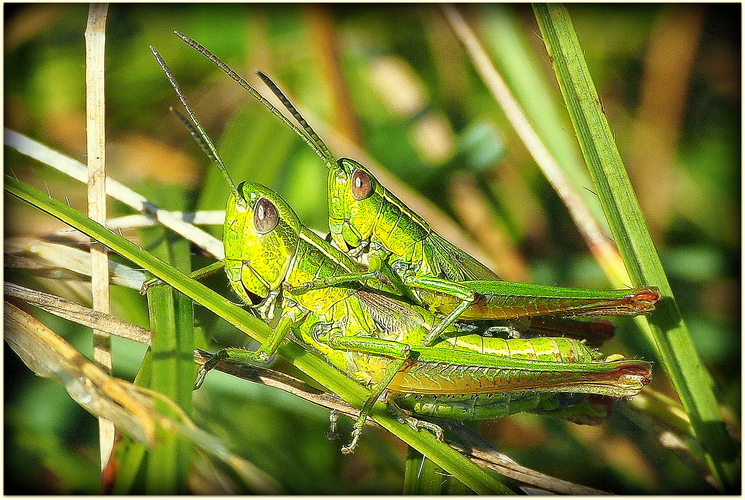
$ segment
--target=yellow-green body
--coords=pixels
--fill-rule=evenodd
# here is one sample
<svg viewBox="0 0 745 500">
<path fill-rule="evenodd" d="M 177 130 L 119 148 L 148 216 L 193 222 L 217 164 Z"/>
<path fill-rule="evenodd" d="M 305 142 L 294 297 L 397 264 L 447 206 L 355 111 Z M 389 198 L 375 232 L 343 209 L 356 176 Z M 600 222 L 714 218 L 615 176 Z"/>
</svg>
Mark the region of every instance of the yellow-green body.
<svg viewBox="0 0 745 500">
<path fill-rule="evenodd" d="M 570 339 L 494 339 L 473 333 L 473 328 L 460 329 L 453 321 L 462 312 L 463 304 L 443 319 L 407 301 L 413 297 L 394 274 L 388 273 L 393 286 L 378 278 L 366 283 L 371 273 L 360 268 L 353 259 L 304 227 L 290 206 L 268 188 L 245 182 L 236 187 L 218 153 L 191 110 L 175 80 L 156 54 L 196 127 L 180 116 L 211 158 L 217 162 L 232 188 L 226 211 L 224 265 L 232 289 L 275 330 L 256 351 L 224 349 L 202 368 L 200 378 L 224 356 L 263 361 L 271 358 L 291 330 L 297 340 L 351 378 L 369 387 L 371 393 L 356 421 L 353 442 L 342 450 L 350 453 L 356 445 L 368 412 L 385 390 L 389 393 L 389 401 L 420 415 L 467 419 L 495 418 L 519 411 L 537 411 L 589 422 L 604 415 L 608 408 L 594 399 L 634 396 L 651 380 L 650 364 L 616 355 L 605 359 L 581 342 Z M 344 172 L 332 169 L 329 182 L 332 237 L 352 256 L 371 249 L 385 259 L 386 266 L 405 277 L 414 266 L 423 277 L 445 277 L 443 292 L 463 281 L 478 279 L 499 280 L 489 269 L 429 230 L 425 222 L 399 202 L 378 203 L 366 208 L 354 219 L 338 217 L 334 210 L 360 207 L 346 204 L 332 193 L 332 176 L 339 180 Z M 212 60 L 292 128 L 298 130 L 243 79 L 197 43 L 178 35 Z M 303 139 L 331 164 L 330 152 L 292 105 L 288 107 L 310 135 Z M 358 202 L 383 189 L 370 175 L 366 182 L 352 185 Z M 371 239 L 370 232 L 358 225 L 360 220 L 379 231 L 379 238 Z M 400 237 L 401 246 L 392 250 L 379 243 L 391 244 Z M 289 103 L 272 82 L 262 75 L 284 102 Z M 359 247 L 353 253 L 345 241 Z M 357 164 L 344 159 L 336 165 Z M 357 196 L 360 188 L 367 191 L 364 197 Z M 429 284 L 423 289 L 438 291 Z M 304 287 L 311 282 L 321 286 Z"/>
<path fill-rule="evenodd" d="M 494 418 L 518 411 L 565 411 L 556 394 L 592 394 L 616 397 L 635 395 L 648 381 L 650 376 L 648 363 L 626 360 L 604 361 L 600 354 L 579 341 L 559 338 L 503 339 L 459 331 L 456 325 L 449 327 L 435 346 L 424 345 L 436 317 L 427 310 L 407 302 L 391 288 L 374 280 L 377 288 L 370 288 L 357 281 L 303 291 L 292 291 L 293 286 L 310 281 L 363 272 L 353 260 L 304 227 L 287 203 L 264 186 L 243 182 L 238 188 L 239 198 L 231 195 L 226 212 L 225 233 L 225 268 L 233 289 L 268 322 L 276 309 L 280 311 L 280 324 L 292 330 L 297 340 L 359 383 L 372 387 L 385 381 L 392 400 L 417 413 L 450 418 Z M 268 213 L 277 222 L 262 226 Z M 267 346 L 278 346 L 278 339 L 267 341 Z M 565 398 L 573 404 L 587 401 Z"/>
</svg>

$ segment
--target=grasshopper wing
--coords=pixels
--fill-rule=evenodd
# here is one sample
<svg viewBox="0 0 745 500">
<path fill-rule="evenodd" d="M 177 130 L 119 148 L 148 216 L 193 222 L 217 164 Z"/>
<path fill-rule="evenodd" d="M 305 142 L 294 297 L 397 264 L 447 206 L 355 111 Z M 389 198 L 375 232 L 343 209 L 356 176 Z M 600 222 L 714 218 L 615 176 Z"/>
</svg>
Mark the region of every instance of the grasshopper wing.
<svg viewBox="0 0 745 500">
<path fill-rule="evenodd" d="M 471 256 L 440 236 L 431 232 L 427 239 L 433 251 L 434 262 L 439 263 L 444 277 L 452 281 L 491 280 L 500 280 L 500 278 L 491 270 Z"/>
</svg>

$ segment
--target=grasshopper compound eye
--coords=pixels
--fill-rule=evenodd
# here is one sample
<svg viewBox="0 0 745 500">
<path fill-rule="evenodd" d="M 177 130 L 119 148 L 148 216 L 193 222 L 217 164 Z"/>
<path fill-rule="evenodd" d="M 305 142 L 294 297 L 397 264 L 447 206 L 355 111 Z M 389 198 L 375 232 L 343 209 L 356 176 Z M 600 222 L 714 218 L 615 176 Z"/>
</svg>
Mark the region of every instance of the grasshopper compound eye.
<svg viewBox="0 0 745 500">
<path fill-rule="evenodd" d="M 277 208 L 275 206 L 272 202 L 265 198 L 261 198 L 257 201 L 254 213 L 254 226 L 258 234 L 265 234 L 273 230 L 277 226 L 279 219 Z"/>
<path fill-rule="evenodd" d="M 371 195 L 373 191 L 372 182 L 369 175 L 365 172 L 361 170 L 356 170 L 352 177 L 352 185 L 351 189 L 354 198 L 359 201 L 364 199 Z"/>
</svg>

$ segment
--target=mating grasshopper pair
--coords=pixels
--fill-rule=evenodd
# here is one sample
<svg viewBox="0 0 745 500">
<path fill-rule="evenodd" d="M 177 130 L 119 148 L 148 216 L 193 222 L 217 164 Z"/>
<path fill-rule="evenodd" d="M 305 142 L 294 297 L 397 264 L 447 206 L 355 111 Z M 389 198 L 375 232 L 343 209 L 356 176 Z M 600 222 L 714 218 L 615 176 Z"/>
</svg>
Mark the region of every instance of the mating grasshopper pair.
<svg viewBox="0 0 745 500">
<path fill-rule="evenodd" d="M 302 126 L 305 134 L 237 74 L 199 44 L 179 34 L 183 40 L 213 61 L 304 139 L 329 166 L 329 210 L 331 236 L 338 249 L 303 226 L 290 206 L 268 188 L 246 181 L 235 187 L 215 147 L 203 130 L 161 57 L 152 49 L 187 110 L 192 124 L 179 115 L 226 177 L 231 187 L 224 228 L 225 266 L 232 289 L 267 323 L 273 319 L 276 309 L 282 310 L 273 333 L 257 351 L 223 349 L 201 369 L 198 384 L 210 368 L 226 357 L 265 362 L 292 330 L 296 339 L 350 377 L 369 387 L 371 392 L 354 427 L 352 442 L 342 450 L 349 453 L 355 449 L 368 412 L 385 392 L 389 406 L 412 424 L 438 431 L 436 426 L 415 420 L 404 413 L 468 420 L 491 419 L 522 411 L 534 411 L 591 424 L 608 413 L 607 399 L 635 396 L 651 378 L 650 364 L 615 355 L 604 358 L 583 341 L 560 337 L 568 329 L 592 340 L 592 333 L 601 322 L 584 323 L 560 316 L 587 316 L 646 313 L 660 297 L 655 287 L 615 291 L 579 290 L 504 282 L 474 259 L 433 232 L 422 219 L 391 194 L 361 165 L 349 159 L 335 160 L 323 142 L 271 80 L 259 74 Z M 366 254 L 371 266 L 365 270 L 352 258 Z M 507 338 L 489 336 L 495 332 L 503 333 Z"/>
</svg>

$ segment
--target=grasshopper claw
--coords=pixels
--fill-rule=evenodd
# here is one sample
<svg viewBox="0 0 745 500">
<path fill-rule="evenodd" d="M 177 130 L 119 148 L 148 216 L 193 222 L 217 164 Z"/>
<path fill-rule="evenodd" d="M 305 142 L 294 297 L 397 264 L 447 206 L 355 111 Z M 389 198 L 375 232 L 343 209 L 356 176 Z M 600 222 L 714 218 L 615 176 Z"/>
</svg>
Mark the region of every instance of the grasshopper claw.
<svg viewBox="0 0 745 500">
<path fill-rule="evenodd" d="M 226 350 L 223 349 L 214 354 L 210 359 L 200 366 L 197 377 L 195 383 L 194 390 L 198 389 L 202 386 L 206 376 L 208 372 L 214 368 L 221 360 L 230 357 Z"/>
<path fill-rule="evenodd" d="M 139 293 L 142 295 L 146 295 L 146 294 L 150 287 L 151 287 L 163 284 L 163 281 L 157 278 L 152 278 L 152 279 L 144 281 L 140 289 Z"/>
<path fill-rule="evenodd" d="M 418 431 L 422 429 L 426 429 L 432 433 L 438 441 L 444 441 L 444 433 L 441 427 L 433 423 L 421 420 L 411 417 L 405 417 L 405 423 L 410 426 L 413 430 Z"/>
<path fill-rule="evenodd" d="M 351 442 L 347 445 L 341 448 L 341 452 L 346 455 L 352 454 L 356 450 L 361 434 L 362 430 L 361 425 L 359 428 L 356 423 L 352 433 L 352 438 Z"/>
</svg>

